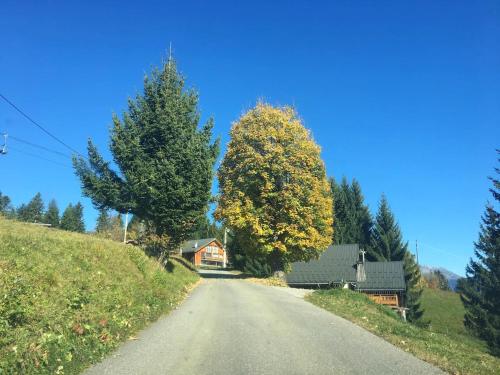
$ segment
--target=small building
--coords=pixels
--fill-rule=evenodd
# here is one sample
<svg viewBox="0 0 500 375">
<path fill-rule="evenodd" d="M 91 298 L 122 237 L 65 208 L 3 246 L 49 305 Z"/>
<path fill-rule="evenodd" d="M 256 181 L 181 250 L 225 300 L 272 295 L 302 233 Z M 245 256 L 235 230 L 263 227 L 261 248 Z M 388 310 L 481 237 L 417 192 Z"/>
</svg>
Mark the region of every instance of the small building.
<svg viewBox="0 0 500 375">
<path fill-rule="evenodd" d="M 347 244 L 345 245 L 331 245 L 318 259 L 314 259 L 307 262 L 297 262 L 292 264 L 291 270 L 286 276 L 287 283 L 291 286 L 308 288 L 333 287 L 349 288 L 353 290 L 365 293 L 375 302 L 394 307 L 403 307 L 406 286 L 402 261 L 380 262 L 370 262 L 365 260 L 364 251 L 360 251 L 358 244 Z"/>
<path fill-rule="evenodd" d="M 206 266 L 215 266 L 225 268 L 227 263 L 227 255 L 223 244 L 215 238 L 208 238 L 206 239 L 198 239 L 186 241 L 182 244 L 179 252 L 181 256 L 191 262 L 195 267 Z"/>
</svg>

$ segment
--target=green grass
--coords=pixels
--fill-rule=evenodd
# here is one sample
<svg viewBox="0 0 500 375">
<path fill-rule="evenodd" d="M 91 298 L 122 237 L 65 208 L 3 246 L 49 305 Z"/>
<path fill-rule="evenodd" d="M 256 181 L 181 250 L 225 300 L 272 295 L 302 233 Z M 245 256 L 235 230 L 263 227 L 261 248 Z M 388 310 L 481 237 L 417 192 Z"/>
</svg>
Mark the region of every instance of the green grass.
<svg viewBox="0 0 500 375">
<path fill-rule="evenodd" d="M 175 261 L 170 263 L 167 271 L 136 247 L 81 234 L 72 233 L 15 222 L 0 218 L 0 374 L 76 374 L 88 365 L 97 361 L 150 322 L 172 309 L 182 300 L 189 289 L 198 279 L 197 275 Z"/>
<path fill-rule="evenodd" d="M 453 374 L 500 374 L 500 359 L 488 354 L 485 346 L 476 340 L 459 333 L 461 328 L 456 324 L 459 313 L 455 310 L 451 315 L 455 315 L 455 320 L 449 324 L 445 322 L 445 316 L 440 323 L 435 323 L 430 329 L 420 328 L 408 323 L 403 322 L 392 310 L 384 306 L 378 305 L 367 298 L 364 294 L 343 290 L 318 290 L 305 298 L 312 303 L 346 319 L 351 321 L 408 352 Z M 428 294 L 424 298 L 426 304 L 435 305 L 432 301 L 433 296 Z M 429 309 L 430 316 L 440 315 L 439 308 Z M 458 328 L 458 331 L 449 334 L 443 333 L 443 329 L 451 331 Z M 457 296 L 446 296 L 452 299 Z"/>
<path fill-rule="evenodd" d="M 441 332 L 450 335 L 460 335 L 469 336 L 463 324 L 463 322 L 465 311 L 458 293 L 436 289 L 425 288 L 421 299 L 423 307 L 425 311 L 425 318 L 430 319 L 431 321 L 431 329 L 434 331 Z"/>
</svg>

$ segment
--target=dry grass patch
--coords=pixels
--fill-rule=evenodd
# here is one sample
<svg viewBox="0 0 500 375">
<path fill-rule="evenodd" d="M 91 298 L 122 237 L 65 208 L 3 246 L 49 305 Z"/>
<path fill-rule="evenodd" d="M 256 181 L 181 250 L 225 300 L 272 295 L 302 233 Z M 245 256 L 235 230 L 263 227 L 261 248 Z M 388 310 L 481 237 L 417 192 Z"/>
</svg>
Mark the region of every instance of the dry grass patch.
<svg viewBox="0 0 500 375">
<path fill-rule="evenodd" d="M 271 286 L 288 287 L 288 285 L 285 281 L 280 278 L 276 277 L 261 278 L 251 277 L 247 277 L 249 278 L 245 278 L 245 280 L 262 285 Z"/>
</svg>

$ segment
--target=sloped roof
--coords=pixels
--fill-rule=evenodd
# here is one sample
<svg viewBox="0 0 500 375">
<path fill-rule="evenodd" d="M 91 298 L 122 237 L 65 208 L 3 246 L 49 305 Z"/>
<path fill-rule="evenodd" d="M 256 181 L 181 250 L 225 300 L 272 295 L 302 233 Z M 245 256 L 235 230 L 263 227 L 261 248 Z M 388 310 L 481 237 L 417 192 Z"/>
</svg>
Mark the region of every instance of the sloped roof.
<svg viewBox="0 0 500 375">
<path fill-rule="evenodd" d="M 361 282 L 357 282 L 356 277 L 356 264 L 359 258 L 359 244 L 346 244 L 344 245 L 332 245 L 322 254 L 318 260 L 311 260 L 308 262 L 297 262 L 292 264 L 291 271 L 286 276 L 287 284 L 296 285 L 307 285 L 332 284 L 346 282 L 355 284 L 358 290 L 405 290 L 403 266 L 402 262 L 365 262 L 366 281 Z"/>
<path fill-rule="evenodd" d="M 366 281 L 361 282 L 357 282 L 356 289 L 361 291 L 378 290 L 405 290 L 406 286 L 405 285 L 403 262 L 401 261 L 392 261 L 388 262 L 366 262 L 365 265 Z"/>
<path fill-rule="evenodd" d="M 355 264 L 358 259 L 359 247 L 357 244 L 347 244 L 345 245 L 331 245 L 323 253 L 318 260 L 314 259 L 307 262 L 297 262 L 293 263 L 291 272 L 286 275 L 287 282 L 290 284 L 329 284 L 334 282 L 349 281 L 356 281 L 356 271 Z"/>
<path fill-rule="evenodd" d="M 199 239 L 191 240 L 184 242 L 181 246 L 182 253 L 190 253 L 199 251 L 201 249 L 206 246 L 210 243 L 210 242 L 218 240 L 215 238 L 208 238 L 204 239 Z"/>
</svg>

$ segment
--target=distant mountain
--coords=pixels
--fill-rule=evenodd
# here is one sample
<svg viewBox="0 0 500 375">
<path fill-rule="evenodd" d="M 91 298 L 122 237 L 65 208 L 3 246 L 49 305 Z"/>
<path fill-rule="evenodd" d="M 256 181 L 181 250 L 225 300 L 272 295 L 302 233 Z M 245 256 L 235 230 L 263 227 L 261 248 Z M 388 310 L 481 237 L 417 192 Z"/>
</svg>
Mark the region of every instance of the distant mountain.
<svg viewBox="0 0 500 375">
<path fill-rule="evenodd" d="M 434 267 L 422 265 L 421 264 L 420 268 L 422 275 L 429 274 L 433 271 L 438 270 L 443 274 L 448 281 L 449 285 L 452 290 L 456 290 L 457 283 L 459 279 L 463 278 L 463 277 L 446 269 L 442 267 Z"/>
</svg>

